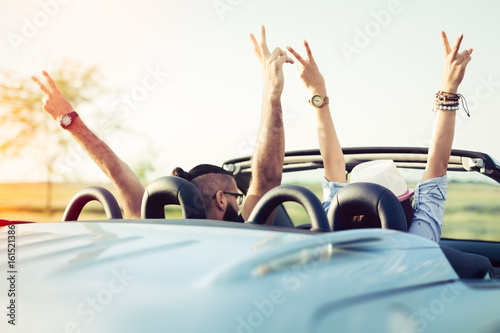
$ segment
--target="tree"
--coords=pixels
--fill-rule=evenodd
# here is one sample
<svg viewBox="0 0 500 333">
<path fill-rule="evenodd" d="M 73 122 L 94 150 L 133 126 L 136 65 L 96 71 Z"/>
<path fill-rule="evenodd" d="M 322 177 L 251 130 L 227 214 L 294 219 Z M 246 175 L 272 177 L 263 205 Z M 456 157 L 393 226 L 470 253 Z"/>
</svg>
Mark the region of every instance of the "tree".
<svg viewBox="0 0 500 333">
<path fill-rule="evenodd" d="M 58 158 L 67 154 L 73 143 L 72 137 L 59 128 L 59 124 L 48 117 L 42 110 L 42 94 L 37 86 L 27 77 L 21 77 L 13 72 L 3 71 L 0 78 L 0 151 L 5 156 L 17 156 L 28 150 L 44 169 L 47 188 L 46 210 L 49 214 L 52 210 L 52 185 L 55 174 L 60 171 L 56 167 Z M 99 113 L 100 118 L 104 121 L 111 116 L 109 110 L 102 112 L 96 109 L 96 101 L 115 93 L 109 89 L 103 87 L 102 79 L 96 66 L 87 67 L 65 60 L 50 73 L 59 88 L 75 109 L 79 109 L 92 102 L 93 113 Z M 114 130 L 121 129 L 120 125 L 115 122 L 106 122 L 113 127 L 106 130 Z"/>
</svg>

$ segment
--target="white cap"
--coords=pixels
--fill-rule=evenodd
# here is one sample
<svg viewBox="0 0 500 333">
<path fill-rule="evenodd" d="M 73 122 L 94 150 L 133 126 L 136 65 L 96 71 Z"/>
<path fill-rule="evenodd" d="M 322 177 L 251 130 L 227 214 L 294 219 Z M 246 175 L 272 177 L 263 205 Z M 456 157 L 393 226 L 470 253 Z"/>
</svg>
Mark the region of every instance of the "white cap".
<svg viewBox="0 0 500 333">
<path fill-rule="evenodd" d="M 409 198 L 413 195 L 413 190 L 409 190 L 404 179 L 399 172 L 393 160 L 376 160 L 378 161 L 373 161 L 362 163 L 354 167 L 350 175 L 350 182 L 353 183 L 365 182 L 374 183 L 385 187 L 393 192 L 400 202 L 401 202 Z"/>
</svg>

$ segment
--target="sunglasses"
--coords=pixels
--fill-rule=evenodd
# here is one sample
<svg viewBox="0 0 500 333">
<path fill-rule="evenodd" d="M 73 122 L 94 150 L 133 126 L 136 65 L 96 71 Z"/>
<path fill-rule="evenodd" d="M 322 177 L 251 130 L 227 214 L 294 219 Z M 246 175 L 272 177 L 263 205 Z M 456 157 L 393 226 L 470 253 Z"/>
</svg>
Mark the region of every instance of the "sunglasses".
<svg viewBox="0 0 500 333">
<path fill-rule="evenodd" d="M 237 204 L 240 206 L 243 202 L 244 195 L 240 193 L 236 193 L 228 192 L 223 191 L 224 194 L 235 196 L 237 201 Z M 215 199 L 216 195 L 216 192 L 212 197 L 212 199 Z"/>
</svg>

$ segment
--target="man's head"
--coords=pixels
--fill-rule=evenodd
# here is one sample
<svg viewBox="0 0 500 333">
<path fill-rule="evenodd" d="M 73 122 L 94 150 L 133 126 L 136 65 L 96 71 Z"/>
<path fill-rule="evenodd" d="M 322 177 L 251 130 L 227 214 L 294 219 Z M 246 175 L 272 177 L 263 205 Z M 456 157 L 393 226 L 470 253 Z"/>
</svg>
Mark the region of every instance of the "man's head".
<svg viewBox="0 0 500 333">
<path fill-rule="evenodd" d="M 201 194 L 207 210 L 207 217 L 210 219 L 233 221 L 238 215 L 238 188 L 232 174 L 220 167 L 213 165 L 205 164 L 201 164 L 186 172 L 180 168 L 173 169 L 172 175 L 180 177 L 190 181 L 197 187 Z"/>
<path fill-rule="evenodd" d="M 405 179 L 399 172 L 393 160 L 376 160 L 378 161 L 373 161 L 362 163 L 353 168 L 350 175 L 350 183 L 365 182 L 374 183 L 385 187 L 391 191 L 397 198 L 401 204 L 405 213 L 408 227 L 409 227 L 413 216 L 412 199 L 413 201 L 413 190 L 408 189 Z M 380 226 L 380 221 L 377 216 L 368 216 L 363 215 L 353 217 L 353 221 L 352 228 L 372 228 Z"/>
</svg>

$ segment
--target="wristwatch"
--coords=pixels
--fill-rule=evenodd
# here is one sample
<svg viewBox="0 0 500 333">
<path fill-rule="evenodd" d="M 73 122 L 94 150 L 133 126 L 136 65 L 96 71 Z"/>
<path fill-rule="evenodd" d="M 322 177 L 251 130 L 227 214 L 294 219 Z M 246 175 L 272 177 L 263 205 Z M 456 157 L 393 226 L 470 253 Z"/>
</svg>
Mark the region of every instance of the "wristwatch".
<svg viewBox="0 0 500 333">
<path fill-rule="evenodd" d="M 325 105 L 329 104 L 329 99 L 327 96 L 323 97 L 320 95 L 316 93 L 315 93 L 308 102 L 314 107 L 316 108 L 320 108 L 324 106 Z"/>
<path fill-rule="evenodd" d="M 79 116 L 77 112 L 76 111 L 72 111 L 72 112 L 65 114 L 61 115 L 60 118 L 60 125 L 63 129 L 67 129 L 73 123 L 75 118 Z"/>
</svg>

